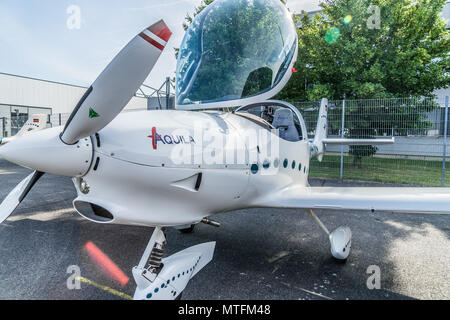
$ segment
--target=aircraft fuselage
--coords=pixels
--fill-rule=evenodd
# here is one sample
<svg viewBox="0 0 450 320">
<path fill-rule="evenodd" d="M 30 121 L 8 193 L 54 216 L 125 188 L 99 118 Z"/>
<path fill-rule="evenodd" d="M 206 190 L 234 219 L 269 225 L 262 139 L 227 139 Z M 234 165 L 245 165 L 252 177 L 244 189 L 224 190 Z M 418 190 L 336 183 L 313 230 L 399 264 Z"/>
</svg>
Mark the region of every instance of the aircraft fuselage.
<svg viewBox="0 0 450 320">
<path fill-rule="evenodd" d="M 258 206 L 258 200 L 272 192 L 291 185 L 306 185 L 309 168 L 309 148 L 307 140 L 291 142 L 279 138 L 276 134 L 247 119 L 236 114 L 221 112 L 201 112 L 166 110 L 122 113 L 96 136 L 92 136 L 93 154 L 90 169 L 84 176 L 73 179 L 79 196 L 74 201 L 75 208 L 86 218 L 103 223 L 175 226 L 199 222 L 202 218 L 220 212 Z"/>
</svg>

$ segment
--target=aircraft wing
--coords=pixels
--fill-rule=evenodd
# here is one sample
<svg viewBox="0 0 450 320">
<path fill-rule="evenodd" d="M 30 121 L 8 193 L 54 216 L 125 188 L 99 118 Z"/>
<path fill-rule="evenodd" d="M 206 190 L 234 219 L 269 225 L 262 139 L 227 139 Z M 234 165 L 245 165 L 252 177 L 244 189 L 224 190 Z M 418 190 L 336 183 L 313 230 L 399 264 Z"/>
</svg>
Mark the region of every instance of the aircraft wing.
<svg viewBox="0 0 450 320">
<path fill-rule="evenodd" d="M 257 206 L 283 208 L 328 209 L 343 210 L 341 209 L 354 210 L 383 211 L 413 213 L 450 214 L 450 188 L 416 188 L 394 187 L 389 188 L 365 187 L 358 188 L 348 187 L 300 187 L 299 186 L 282 189 L 270 195 L 260 199 Z"/>
</svg>

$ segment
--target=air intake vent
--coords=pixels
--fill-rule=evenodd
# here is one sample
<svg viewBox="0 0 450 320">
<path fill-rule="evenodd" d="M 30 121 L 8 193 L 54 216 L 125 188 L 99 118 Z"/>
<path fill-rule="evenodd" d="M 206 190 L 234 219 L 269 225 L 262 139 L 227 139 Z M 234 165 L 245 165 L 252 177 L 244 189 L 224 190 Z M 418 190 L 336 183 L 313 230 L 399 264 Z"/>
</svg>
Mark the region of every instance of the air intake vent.
<svg viewBox="0 0 450 320">
<path fill-rule="evenodd" d="M 176 181 L 170 184 L 172 185 L 172 186 L 193 192 L 198 192 L 200 188 L 202 181 L 203 175 L 201 172 L 189 177 L 182 180 Z"/>
<path fill-rule="evenodd" d="M 84 217 L 95 222 L 102 223 L 107 223 L 113 221 L 114 217 L 109 211 L 102 207 L 98 205 L 88 202 L 76 200 L 74 204 L 75 209 Z"/>
</svg>

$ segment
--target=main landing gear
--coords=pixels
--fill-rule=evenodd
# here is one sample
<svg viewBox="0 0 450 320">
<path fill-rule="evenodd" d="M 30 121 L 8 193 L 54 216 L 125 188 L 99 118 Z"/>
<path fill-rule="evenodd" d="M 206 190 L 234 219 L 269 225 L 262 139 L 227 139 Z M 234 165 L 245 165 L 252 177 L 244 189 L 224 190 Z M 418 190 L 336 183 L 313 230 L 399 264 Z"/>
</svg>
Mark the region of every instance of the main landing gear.
<svg viewBox="0 0 450 320">
<path fill-rule="evenodd" d="M 325 232 L 329 236 L 331 251 L 332 256 L 338 260 L 344 262 L 346 261 L 350 253 L 351 249 L 351 241 L 352 235 L 351 231 L 349 227 L 338 227 L 337 229 L 330 233 L 326 227 L 315 214 L 311 209 L 307 209 L 307 211 Z"/>
<path fill-rule="evenodd" d="M 190 225 L 184 225 L 175 227 L 179 232 L 184 233 L 191 233 L 193 232 L 196 225 L 197 224 L 192 224 Z M 205 224 L 210 225 L 216 227 L 220 227 L 220 223 L 207 218 L 203 218 L 201 222 Z"/>
<path fill-rule="evenodd" d="M 161 227 L 155 227 L 154 231 L 138 265 L 134 267 L 132 271 L 137 287 L 134 296 L 134 300 L 173 300 L 181 297 L 181 294 L 186 287 L 191 278 L 207 264 L 212 260 L 215 247 L 215 242 L 210 242 L 194 246 L 174 254 L 168 257 L 163 258 L 165 251 L 166 239 Z"/>
<path fill-rule="evenodd" d="M 186 234 L 191 233 L 193 232 L 195 228 L 195 224 L 190 224 L 192 225 L 189 225 L 177 227 L 175 228 L 180 232 Z"/>
</svg>

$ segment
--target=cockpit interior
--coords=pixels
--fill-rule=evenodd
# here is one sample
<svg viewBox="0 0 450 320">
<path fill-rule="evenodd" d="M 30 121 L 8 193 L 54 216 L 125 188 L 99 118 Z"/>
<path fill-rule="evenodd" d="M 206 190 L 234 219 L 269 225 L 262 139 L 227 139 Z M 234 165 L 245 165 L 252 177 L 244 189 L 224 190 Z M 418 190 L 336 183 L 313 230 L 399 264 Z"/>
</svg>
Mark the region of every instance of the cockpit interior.
<svg viewBox="0 0 450 320">
<path fill-rule="evenodd" d="M 282 101 L 269 101 L 261 103 L 256 103 L 236 109 L 234 113 L 251 121 L 268 130 L 277 130 L 280 138 L 291 142 L 295 142 L 308 139 L 307 135 L 306 126 L 303 118 L 297 108 L 290 104 Z"/>
</svg>

